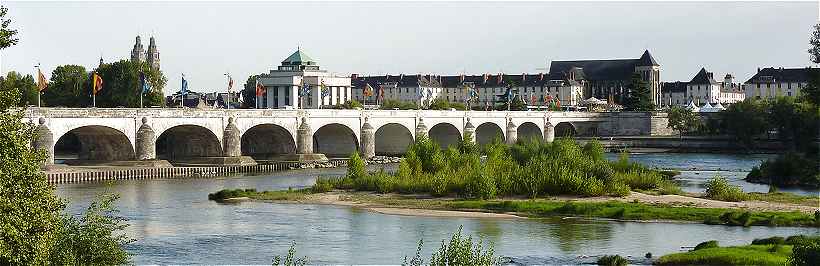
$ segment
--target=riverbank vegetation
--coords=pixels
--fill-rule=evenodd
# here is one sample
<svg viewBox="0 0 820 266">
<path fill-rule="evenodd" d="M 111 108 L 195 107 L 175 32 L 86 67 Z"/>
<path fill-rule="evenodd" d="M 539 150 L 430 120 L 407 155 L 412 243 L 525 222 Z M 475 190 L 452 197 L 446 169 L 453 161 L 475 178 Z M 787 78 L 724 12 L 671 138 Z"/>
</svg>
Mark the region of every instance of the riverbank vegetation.
<svg viewBox="0 0 820 266">
<path fill-rule="evenodd" d="M 661 256 L 654 265 L 724 265 L 728 266 L 735 265 L 792 265 L 796 266 L 811 265 L 820 260 L 820 237 L 810 237 L 799 235 L 786 238 L 776 237 L 761 239 L 756 239 L 749 245 L 725 247 L 719 247 L 718 241 L 709 241 L 699 244 L 692 251 Z"/>
<path fill-rule="evenodd" d="M 312 191 L 309 189 L 299 189 L 297 190 L 291 189 L 279 191 L 267 191 L 257 192 L 256 189 L 224 189 L 208 195 L 208 199 L 220 202 L 222 202 L 233 199 L 244 198 L 249 198 L 261 200 L 284 200 L 295 201 L 302 200 Z"/>
<path fill-rule="evenodd" d="M 66 213 L 66 202 L 55 195 L 55 188 L 47 182 L 46 177 L 42 171 L 42 166 L 47 156 L 45 152 L 31 147 L 35 139 L 39 137 L 35 125 L 23 122 L 23 111 L 15 107 L 25 102 L 21 97 L 21 88 L 7 87 L 0 81 L 0 146 L 0 209 L 3 213 L 0 222 L 0 265 L 120 265 L 129 263 L 129 255 L 123 247 L 132 241 L 122 233 L 127 224 L 114 207 L 116 196 L 106 195 L 99 197 L 79 216 Z M 8 10 L 0 5 L 0 50 L 15 44 L 17 31 L 10 28 L 11 22 L 6 16 Z"/>
<path fill-rule="evenodd" d="M 622 154 L 619 160 L 611 162 L 604 158 L 604 150 L 598 141 L 589 141 L 583 147 L 571 139 L 559 139 L 551 143 L 534 140 L 522 140 L 511 146 L 496 141 L 480 149 L 471 140 L 468 134 L 457 146 L 442 150 L 439 145 L 422 135 L 408 148 L 407 154 L 395 173 L 380 172 L 367 173 L 360 157 L 355 153 L 351 155 L 348 174 L 339 178 L 325 178 L 317 180 L 314 190 L 320 192 L 332 189 L 344 189 L 406 194 L 426 193 L 437 197 L 452 196 L 468 198 L 491 199 L 506 196 L 523 196 L 531 198 L 550 195 L 608 196 L 627 196 L 631 189 L 653 190 L 663 194 L 680 193 L 680 189 L 660 172 L 629 160 L 627 154 Z"/>
</svg>

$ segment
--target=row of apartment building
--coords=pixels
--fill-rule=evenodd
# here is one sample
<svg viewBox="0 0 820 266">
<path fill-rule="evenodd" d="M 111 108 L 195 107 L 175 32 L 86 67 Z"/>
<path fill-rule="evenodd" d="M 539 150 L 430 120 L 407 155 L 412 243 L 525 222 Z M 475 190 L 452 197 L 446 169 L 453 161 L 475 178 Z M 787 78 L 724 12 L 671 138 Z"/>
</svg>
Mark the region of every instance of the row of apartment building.
<svg viewBox="0 0 820 266">
<path fill-rule="evenodd" d="M 473 105 L 490 105 L 503 98 L 508 88 L 530 106 L 538 106 L 558 102 L 563 106 L 581 106 L 587 99 L 594 98 L 616 105 L 620 104 L 629 96 L 632 79 L 639 78 L 648 84 L 653 102 L 660 107 L 679 105 L 715 103 L 731 104 L 750 97 L 769 98 L 776 96 L 799 96 L 801 89 L 807 85 L 809 68 L 760 68 L 755 75 L 744 83 L 735 82 L 734 75 L 726 74 L 722 81 L 716 81 L 713 74 L 702 67 L 690 81 L 661 82 L 660 65 L 647 49 L 639 58 L 626 59 L 551 61 L 549 73 L 511 75 L 502 73 L 474 75 L 435 75 L 409 74 L 365 76 L 354 74 L 347 76 L 333 74 L 320 68 L 318 63 L 298 49 L 277 68 L 259 77 L 258 81 L 265 89 L 257 98 L 256 107 L 261 108 L 320 108 L 324 106 L 340 104 L 354 99 L 368 105 L 390 100 L 414 102 L 422 106 L 427 105 L 436 99 L 464 103 L 469 99 Z"/>
</svg>

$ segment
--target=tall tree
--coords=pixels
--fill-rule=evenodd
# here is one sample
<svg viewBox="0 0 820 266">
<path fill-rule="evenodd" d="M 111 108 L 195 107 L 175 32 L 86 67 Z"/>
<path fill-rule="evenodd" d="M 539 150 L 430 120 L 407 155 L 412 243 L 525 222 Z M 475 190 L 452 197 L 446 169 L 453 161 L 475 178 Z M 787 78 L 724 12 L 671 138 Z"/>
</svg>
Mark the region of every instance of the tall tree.
<svg viewBox="0 0 820 266">
<path fill-rule="evenodd" d="M 109 64 L 104 64 L 100 66 L 95 70 L 103 79 L 103 89 L 97 95 L 96 99 L 97 107 L 140 107 L 140 94 L 142 90 L 139 80 L 139 74 L 140 70 L 144 72 L 152 89 L 149 93 L 143 95 L 144 106 L 163 106 L 164 100 L 163 89 L 166 84 L 167 80 L 160 70 L 150 67 L 146 62 L 134 62 L 127 60 L 122 60 Z M 86 91 L 91 92 L 90 85 Z"/>
<path fill-rule="evenodd" d="M 0 49 L 4 49 L 16 44 L 19 40 L 14 36 L 17 34 L 17 30 L 11 29 L 10 26 L 11 20 L 5 18 L 7 13 L 8 9 L 3 6 L 0 6 Z"/>
<path fill-rule="evenodd" d="M 43 105 L 53 107 L 86 107 L 91 105 L 91 101 L 89 89 L 91 85 L 89 81 L 89 77 L 85 67 L 76 65 L 64 65 L 56 67 L 51 75 L 49 85 L 44 91 L 41 100 Z"/>
<path fill-rule="evenodd" d="M 628 87 L 628 94 L 624 102 L 624 109 L 628 111 L 637 111 L 642 112 L 649 111 L 653 111 L 655 107 L 651 97 L 651 91 L 647 82 L 643 80 L 638 73 L 634 73 L 631 78 L 631 81 Z"/>
<path fill-rule="evenodd" d="M 810 38 L 809 44 L 810 44 L 808 51 L 809 52 L 811 61 L 815 63 L 820 64 L 820 23 L 814 25 L 814 29 Z"/>
<path fill-rule="evenodd" d="M 687 132 L 695 129 L 701 124 L 700 117 L 689 109 L 677 106 L 673 106 L 669 111 L 668 116 L 668 127 L 678 131 L 681 138 L 682 138 L 683 134 Z"/>
<path fill-rule="evenodd" d="M 765 101 L 754 99 L 744 99 L 746 100 L 731 105 L 725 110 L 720 112 L 725 128 L 726 132 L 735 137 L 744 147 L 749 148 L 753 147 L 753 141 L 755 137 L 766 132 L 769 127 L 766 112 L 767 107 Z"/>
<path fill-rule="evenodd" d="M 38 90 L 35 82 L 33 76 L 29 75 L 23 76 L 15 71 L 10 71 L 0 84 L 4 90 L 15 91 L 19 97 L 17 101 L 16 105 L 22 107 L 32 105 L 37 105 L 37 96 Z"/>
<path fill-rule="evenodd" d="M 244 102 L 241 108 L 256 108 L 256 82 L 259 76 L 266 75 L 263 73 L 261 74 L 253 75 L 249 76 L 244 85 L 244 88 L 241 93 L 243 94 Z"/>
</svg>

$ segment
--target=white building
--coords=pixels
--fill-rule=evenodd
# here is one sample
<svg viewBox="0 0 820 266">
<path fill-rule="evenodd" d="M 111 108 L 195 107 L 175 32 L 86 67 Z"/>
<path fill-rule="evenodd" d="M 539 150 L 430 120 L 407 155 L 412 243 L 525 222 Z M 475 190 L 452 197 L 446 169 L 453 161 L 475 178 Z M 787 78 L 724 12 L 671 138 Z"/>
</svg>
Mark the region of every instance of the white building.
<svg viewBox="0 0 820 266">
<path fill-rule="evenodd" d="M 307 109 L 344 103 L 352 99 L 351 82 L 350 77 L 333 75 L 325 70 L 321 70 L 317 63 L 299 49 L 284 60 L 276 70 L 270 70 L 269 74 L 258 77 L 259 82 L 265 87 L 265 92 L 262 96 L 257 98 L 259 108 L 298 108 Z M 299 96 L 304 84 L 308 84 L 310 93 L 303 97 Z M 321 89 L 323 83 L 328 91 L 323 97 Z"/>
<path fill-rule="evenodd" d="M 661 106 L 669 107 L 676 106 L 686 106 L 690 102 L 686 96 L 688 82 L 677 81 L 675 82 L 664 82 L 662 85 L 662 97 Z"/>
<path fill-rule="evenodd" d="M 757 73 L 745 83 L 745 96 L 749 98 L 768 99 L 778 96 L 783 96 L 796 97 L 800 96 L 802 89 L 808 85 L 809 74 L 810 68 L 771 68 L 758 69 Z"/>
<path fill-rule="evenodd" d="M 708 103 L 717 103 L 730 104 L 741 101 L 745 98 L 742 85 L 738 83 L 734 83 L 734 77 L 730 74 L 725 75 L 723 82 L 717 82 L 714 78 L 713 73 L 709 72 L 702 68 L 687 85 L 686 94 L 687 100 L 693 102 L 699 106 Z"/>
</svg>

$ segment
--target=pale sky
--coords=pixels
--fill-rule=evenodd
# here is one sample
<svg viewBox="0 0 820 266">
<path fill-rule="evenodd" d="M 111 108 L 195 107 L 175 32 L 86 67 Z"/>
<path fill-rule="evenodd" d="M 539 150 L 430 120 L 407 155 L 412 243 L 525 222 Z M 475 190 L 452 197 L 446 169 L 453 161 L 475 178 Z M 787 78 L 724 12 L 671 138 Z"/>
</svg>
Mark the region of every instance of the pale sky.
<svg viewBox="0 0 820 266">
<path fill-rule="evenodd" d="M 170 2 L 28 2 L 4 1 L 14 28 L 19 30 L 20 43 L 0 53 L 0 73 L 11 71 L 34 73 L 34 64 L 41 63 L 47 78 L 57 65 L 78 64 L 91 69 L 98 64 L 101 55 L 106 62 L 129 58 L 136 36 L 141 35 L 145 49 L 152 34 L 157 40 L 162 69 L 169 81 L 165 89 L 166 95 L 179 89 L 180 74 L 185 73 L 190 89 L 196 91 L 226 90 L 225 72 L 230 72 L 240 87 L 250 74 L 267 73 L 300 46 L 326 70 L 340 74 L 438 74 L 442 75 L 496 73 L 520 74 L 541 72 L 549 60 L 637 58 L 648 48 L 662 68 L 661 77 L 663 81 L 690 80 L 702 66 L 719 77 L 731 72 L 741 81 L 747 80 L 760 67 L 804 67 L 810 64 L 807 52 L 809 35 L 820 14 L 818 2 L 414 2 Z"/>
</svg>

